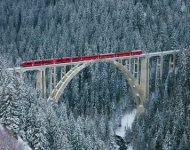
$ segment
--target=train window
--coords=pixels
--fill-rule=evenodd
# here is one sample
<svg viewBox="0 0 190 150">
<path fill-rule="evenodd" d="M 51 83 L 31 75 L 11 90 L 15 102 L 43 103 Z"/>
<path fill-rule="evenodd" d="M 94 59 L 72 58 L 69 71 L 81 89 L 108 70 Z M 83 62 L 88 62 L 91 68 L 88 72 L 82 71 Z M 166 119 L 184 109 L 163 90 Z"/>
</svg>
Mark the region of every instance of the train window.
<svg viewBox="0 0 190 150">
<path fill-rule="evenodd" d="M 44 60 L 44 63 L 50 63 L 50 60 Z"/>
<path fill-rule="evenodd" d="M 75 61 L 78 61 L 79 59 L 80 58 L 76 57 L 72 59 Z"/>
<path fill-rule="evenodd" d="M 41 61 L 34 61 L 34 65 L 37 66 L 41 65 Z"/>
<path fill-rule="evenodd" d="M 70 61 L 71 59 L 70 58 L 66 58 L 66 61 Z"/>
</svg>

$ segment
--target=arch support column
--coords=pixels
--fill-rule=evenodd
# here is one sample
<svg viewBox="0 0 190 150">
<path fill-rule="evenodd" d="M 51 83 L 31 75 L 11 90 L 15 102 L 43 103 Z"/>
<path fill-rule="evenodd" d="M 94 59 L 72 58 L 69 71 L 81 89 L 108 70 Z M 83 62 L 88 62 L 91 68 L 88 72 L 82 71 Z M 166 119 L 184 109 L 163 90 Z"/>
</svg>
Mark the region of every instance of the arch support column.
<svg viewBox="0 0 190 150">
<path fill-rule="evenodd" d="M 137 57 L 138 58 L 134 58 L 133 66 L 134 64 L 133 68 L 133 72 L 132 72 L 134 77 L 137 81 L 138 84 L 139 82 L 139 58 Z"/>
<path fill-rule="evenodd" d="M 23 72 L 21 71 L 15 73 L 17 74 L 17 75 L 21 81 L 22 83 L 24 81 Z"/>
<path fill-rule="evenodd" d="M 157 60 L 156 67 L 156 71 L 155 84 L 155 88 L 157 86 L 158 82 L 162 82 L 162 78 L 163 66 L 163 56 L 159 56 L 155 59 L 157 59 L 156 62 Z"/>
<path fill-rule="evenodd" d="M 171 55 L 169 59 L 169 71 L 172 71 L 175 67 L 175 55 Z"/>
<path fill-rule="evenodd" d="M 66 73 L 66 66 L 62 66 L 64 67 L 61 67 L 61 79 Z"/>
<path fill-rule="evenodd" d="M 149 94 L 149 59 L 148 57 L 144 57 L 142 58 L 141 59 L 141 67 L 140 82 L 140 86 L 143 93 L 142 101 L 143 100 L 144 100 L 148 98 Z"/>
<path fill-rule="evenodd" d="M 51 93 L 53 89 L 54 89 L 56 85 L 56 67 L 52 67 L 51 69 L 50 67 L 50 91 Z"/>
<path fill-rule="evenodd" d="M 131 71 L 131 59 L 129 58 L 130 59 L 126 59 L 126 65 L 125 63 L 127 70 Z"/>
</svg>

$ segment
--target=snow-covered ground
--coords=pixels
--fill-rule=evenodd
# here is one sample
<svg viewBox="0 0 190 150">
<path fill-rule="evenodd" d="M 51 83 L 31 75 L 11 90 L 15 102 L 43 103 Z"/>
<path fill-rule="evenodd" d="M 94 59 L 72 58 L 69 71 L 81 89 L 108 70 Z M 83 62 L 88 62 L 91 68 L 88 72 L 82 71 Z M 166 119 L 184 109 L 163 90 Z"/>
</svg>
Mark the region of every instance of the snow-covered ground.
<svg viewBox="0 0 190 150">
<path fill-rule="evenodd" d="M 132 146 L 129 146 L 127 150 L 133 150 Z"/>
<path fill-rule="evenodd" d="M 18 139 L 13 137 L 10 131 L 8 130 L 10 129 L 5 128 L 0 124 L 0 149 L 2 149 L 2 147 L 3 147 L 8 150 L 8 149 L 13 148 L 16 150 L 32 150 L 28 145 L 27 143 L 23 141 L 19 136 Z"/>
<path fill-rule="evenodd" d="M 127 114 L 124 115 L 121 121 L 121 127 L 117 128 L 119 129 L 116 129 L 115 133 L 117 133 L 115 134 L 121 137 L 124 137 L 125 135 L 125 129 L 127 128 L 131 128 L 132 124 L 133 120 L 134 121 L 136 113 L 136 110 L 132 111 L 131 113 Z M 129 146 L 127 150 L 133 150 L 132 146 Z"/>
<path fill-rule="evenodd" d="M 3 126 L 0 124 L 0 130 L 4 130 Z"/>
<path fill-rule="evenodd" d="M 21 145 L 19 146 L 21 147 L 25 150 L 32 150 L 28 145 L 27 143 L 23 141 L 19 136 L 18 139 L 17 145 Z"/>
<path fill-rule="evenodd" d="M 125 133 L 125 128 L 131 128 L 132 124 L 133 120 L 134 121 L 136 113 L 136 110 L 133 111 L 129 114 L 124 115 L 121 121 L 121 127 L 117 128 L 119 129 L 116 129 L 115 133 L 117 133 L 115 134 L 121 137 L 124 137 Z"/>
</svg>

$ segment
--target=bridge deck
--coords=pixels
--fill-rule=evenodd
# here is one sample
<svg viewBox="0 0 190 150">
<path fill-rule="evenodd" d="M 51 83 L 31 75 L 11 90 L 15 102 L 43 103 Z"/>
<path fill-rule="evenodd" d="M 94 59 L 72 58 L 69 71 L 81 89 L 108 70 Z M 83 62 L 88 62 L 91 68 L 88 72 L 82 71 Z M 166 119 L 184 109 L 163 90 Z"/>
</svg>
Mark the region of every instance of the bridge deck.
<svg viewBox="0 0 190 150">
<path fill-rule="evenodd" d="M 9 71 L 13 71 L 15 70 L 17 72 L 21 72 L 36 70 L 40 70 L 45 68 L 54 67 L 59 67 L 64 66 L 73 65 L 81 63 L 89 62 L 93 62 L 97 61 L 96 62 L 100 61 L 111 60 L 123 59 L 130 58 L 145 57 L 149 58 L 155 56 L 162 56 L 172 54 L 174 54 L 180 51 L 181 50 L 171 50 L 173 51 L 169 51 L 157 52 L 144 54 L 132 56 L 114 57 L 114 58 L 98 59 L 94 60 L 84 61 L 73 62 L 67 63 L 54 64 L 48 65 L 37 66 L 27 67 L 20 67 L 10 68 L 6 69 Z"/>
</svg>

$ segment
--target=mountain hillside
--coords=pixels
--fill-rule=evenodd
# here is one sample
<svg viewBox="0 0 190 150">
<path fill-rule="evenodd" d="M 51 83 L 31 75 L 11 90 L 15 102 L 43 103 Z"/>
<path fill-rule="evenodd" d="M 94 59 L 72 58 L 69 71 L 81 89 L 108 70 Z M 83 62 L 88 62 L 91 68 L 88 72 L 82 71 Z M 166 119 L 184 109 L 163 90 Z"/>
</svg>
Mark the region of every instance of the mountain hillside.
<svg viewBox="0 0 190 150">
<path fill-rule="evenodd" d="M 119 149 L 117 145 L 114 133 L 117 128 L 121 126 L 121 119 L 124 114 L 133 110 L 136 106 L 133 94 L 124 76 L 119 70 L 107 63 L 98 62 L 80 72 L 69 84 L 65 90 L 59 102 L 51 105 L 47 104 L 46 100 L 42 98 L 41 92 L 34 89 L 36 72 L 32 71 L 24 74 L 24 82 L 17 78 L 16 72 L 10 73 L 6 72 L 6 68 L 20 66 L 23 61 L 42 59 L 89 55 L 120 52 L 142 49 L 144 53 L 173 50 L 177 49 L 182 50 L 177 58 L 176 70 L 168 74 L 167 69 L 163 71 L 163 78 L 161 83 L 155 87 L 155 60 L 150 60 L 150 97 L 145 104 L 146 109 L 144 114 L 135 120 L 132 131 L 127 130 L 130 134 L 126 133 L 126 140 L 128 135 L 133 135 L 133 148 L 138 150 L 151 149 L 149 150 L 170 149 L 187 149 L 189 141 L 189 115 L 189 105 L 188 101 L 189 91 L 188 81 L 189 75 L 188 66 L 189 62 L 190 30 L 190 0 L 95 0 L 22 0 L 0 0 L 0 6 L 0 116 L 0 123 L 10 128 L 14 135 L 18 135 L 29 144 L 32 149 L 37 148 L 46 150 L 51 149 L 66 149 L 70 150 L 89 149 Z M 47 96 L 50 94 L 50 88 L 47 86 Z M 167 64 L 168 58 L 164 59 L 164 66 Z M 56 74 L 60 74 L 59 68 Z M 50 83 L 47 78 L 47 85 Z"/>
</svg>

